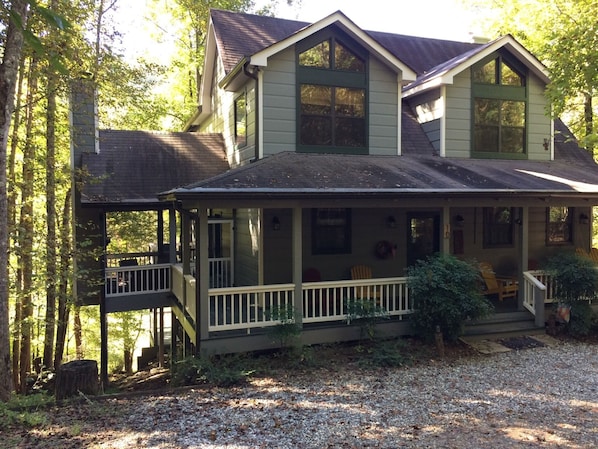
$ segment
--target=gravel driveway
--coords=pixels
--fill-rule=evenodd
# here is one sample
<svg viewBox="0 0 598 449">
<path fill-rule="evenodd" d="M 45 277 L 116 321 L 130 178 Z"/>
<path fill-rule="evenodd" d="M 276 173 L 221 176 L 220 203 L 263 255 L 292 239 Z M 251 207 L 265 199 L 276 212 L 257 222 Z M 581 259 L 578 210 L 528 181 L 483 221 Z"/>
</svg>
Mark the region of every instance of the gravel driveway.
<svg viewBox="0 0 598 449">
<path fill-rule="evenodd" d="M 424 366 L 379 370 L 320 369 L 284 378 L 261 378 L 252 380 L 247 386 L 232 389 L 212 388 L 187 389 L 162 395 L 112 399 L 71 407 L 71 421 L 60 421 L 38 433 L 31 432 L 16 447 L 37 447 L 137 448 L 472 448 L 598 448 L 598 345 L 578 343 L 562 343 L 552 347 L 544 347 L 473 357 L 451 362 L 432 362 Z"/>
</svg>

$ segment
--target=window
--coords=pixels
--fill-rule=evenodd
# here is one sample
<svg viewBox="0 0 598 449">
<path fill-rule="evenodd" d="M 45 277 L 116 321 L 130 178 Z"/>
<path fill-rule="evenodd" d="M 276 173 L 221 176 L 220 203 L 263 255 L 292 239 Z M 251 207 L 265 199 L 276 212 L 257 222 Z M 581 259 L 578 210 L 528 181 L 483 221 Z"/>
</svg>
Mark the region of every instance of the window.
<svg viewBox="0 0 598 449">
<path fill-rule="evenodd" d="M 319 209 L 313 209 L 312 214 L 312 254 L 346 254 L 351 252 L 351 224 L 350 209 L 338 208 L 323 208 Z"/>
<path fill-rule="evenodd" d="M 526 152 L 526 79 L 514 66 L 499 55 L 493 59 L 477 65 L 472 68 L 473 96 L 473 153 L 478 156 L 483 157 L 488 155 L 515 158 L 524 156 Z"/>
<path fill-rule="evenodd" d="M 319 34 L 298 45 L 297 62 L 298 96 L 297 144 L 298 151 L 315 152 L 337 152 L 367 154 L 366 108 L 367 100 L 366 77 L 366 53 L 347 37 L 340 34 L 329 31 Z"/>
<path fill-rule="evenodd" d="M 235 142 L 238 147 L 242 147 L 247 145 L 247 121 L 246 98 L 246 94 L 244 93 L 235 99 L 234 104 L 234 132 Z"/>
<path fill-rule="evenodd" d="M 496 207 L 494 208 L 484 208 L 484 247 L 508 247 L 513 245 L 513 209 L 506 207 Z"/>
<path fill-rule="evenodd" d="M 546 241 L 548 245 L 555 245 L 571 243 L 572 241 L 572 221 L 574 214 L 573 208 L 563 207 L 548 207 L 546 210 Z"/>
</svg>

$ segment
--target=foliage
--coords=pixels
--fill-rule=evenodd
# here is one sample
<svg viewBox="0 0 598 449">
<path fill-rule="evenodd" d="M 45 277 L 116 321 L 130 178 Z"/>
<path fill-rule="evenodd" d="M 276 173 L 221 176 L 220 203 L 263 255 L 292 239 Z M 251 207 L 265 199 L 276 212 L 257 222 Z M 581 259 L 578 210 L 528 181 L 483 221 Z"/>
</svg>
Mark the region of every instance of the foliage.
<svg viewBox="0 0 598 449">
<path fill-rule="evenodd" d="M 595 19 L 598 15 L 598 3 L 594 0 L 568 0 L 550 1 L 504 0 L 497 2 L 493 0 L 461 0 L 472 9 L 478 9 L 477 16 L 487 18 L 482 25 L 490 36 L 497 35 L 511 34 L 542 61 L 550 72 L 551 82 L 548 86 L 548 95 L 552 103 L 551 113 L 557 117 L 564 117 L 573 131 L 588 149 L 593 148 L 598 140 L 598 130 L 593 122 L 595 118 L 595 110 L 591 105 L 598 95 L 598 23 Z"/>
<path fill-rule="evenodd" d="M 561 253 L 551 258 L 546 262 L 545 269 L 553 278 L 557 286 L 555 294 L 560 303 L 571 304 L 578 301 L 582 301 L 595 296 L 595 289 L 598 282 L 598 272 L 594 263 L 589 259 L 570 252 Z"/>
<path fill-rule="evenodd" d="M 547 261 L 545 269 L 553 278 L 556 286 L 555 297 L 559 303 L 570 307 L 570 319 L 566 326 L 567 331 L 573 336 L 583 336 L 589 334 L 592 326 L 592 310 L 588 300 L 596 297 L 596 288 L 598 284 L 598 271 L 594 263 L 590 259 L 568 252 L 554 256 Z"/>
<path fill-rule="evenodd" d="M 288 348 L 297 338 L 301 333 L 301 327 L 295 322 L 295 310 L 291 307 L 286 307 L 282 306 L 269 311 L 269 319 L 280 322 L 280 323 L 269 328 L 269 336 L 278 344 L 280 348 Z"/>
<path fill-rule="evenodd" d="M 208 384 L 223 387 L 228 387 L 242 384 L 246 382 L 248 377 L 253 374 L 253 370 L 247 368 L 248 360 L 242 355 L 234 355 L 207 357 L 203 356 L 195 357 L 189 357 L 175 364 L 173 371 L 173 384 L 176 386 L 202 384 Z"/>
<path fill-rule="evenodd" d="M 411 323 L 416 333 L 428 340 L 434 339 L 436 327 L 439 326 L 444 337 L 450 341 L 454 341 L 461 335 L 464 322 L 469 319 L 477 319 L 489 315 L 492 311 L 492 306 L 482 294 L 480 286 L 480 274 L 474 263 L 469 263 L 461 260 L 452 255 L 438 254 L 419 261 L 407 270 L 408 284 L 413 302 L 414 312 L 410 317 Z"/>
<path fill-rule="evenodd" d="M 345 301 L 345 309 L 347 312 L 347 324 L 356 323 L 360 326 L 360 338 L 363 339 L 367 337 L 370 340 L 374 340 L 376 336 L 375 333 L 377 323 L 382 319 L 387 319 L 389 316 L 387 310 L 380 306 L 377 300 L 373 299 L 349 299 Z"/>
<path fill-rule="evenodd" d="M 15 425 L 21 425 L 25 427 L 37 427 L 47 423 L 47 414 L 39 409 L 45 408 L 54 404 L 54 398 L 50 395 L 40 393 L 32 395 L 13 395 L 9 401 L 4 403 L 0 402 L 0 431 L 6 430 Z"/>
<path fill-rule="evenodd" d="M 375 340 L 372 345 L 360 347 L 360 351 L 359 366 L 363 368 L 390 368 L 406 366 L 412 364 L 412 358 L 408 353 L 408 349 L 402 340 Z"/>
</svg>

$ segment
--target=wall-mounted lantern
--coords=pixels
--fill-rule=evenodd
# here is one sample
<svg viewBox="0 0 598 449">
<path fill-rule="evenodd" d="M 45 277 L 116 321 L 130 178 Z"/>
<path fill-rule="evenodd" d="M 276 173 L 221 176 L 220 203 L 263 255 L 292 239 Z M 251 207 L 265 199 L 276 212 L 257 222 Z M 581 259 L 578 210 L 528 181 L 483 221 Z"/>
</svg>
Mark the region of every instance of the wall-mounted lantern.
<svg viewBox="0 0 598 449">
<path fill-rule="evenodd" d="M 279 218 L 276 216 L 274 216 L 272 220 L 272 229 L 275 231 L 279 231 L 281 226 Z"/>
</svg>

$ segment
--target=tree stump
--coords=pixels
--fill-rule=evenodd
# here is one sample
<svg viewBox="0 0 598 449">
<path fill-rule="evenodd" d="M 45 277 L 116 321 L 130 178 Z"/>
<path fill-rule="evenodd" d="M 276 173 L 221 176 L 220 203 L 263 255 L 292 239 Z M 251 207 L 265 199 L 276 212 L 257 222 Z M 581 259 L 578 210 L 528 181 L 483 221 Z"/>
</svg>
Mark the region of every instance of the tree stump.
<svg viewBox="0 0 598 449">
<path fill-rule="evenodd" d="M 96 360 L 76 360 L 61 365 L 57 372 L 55 391 L 56 400 L 61 400 L 65 398 L 77 395 L 79 392 L 89 395 L 97 395 L 99 388 L 98 368 Z"/>
</svg>

